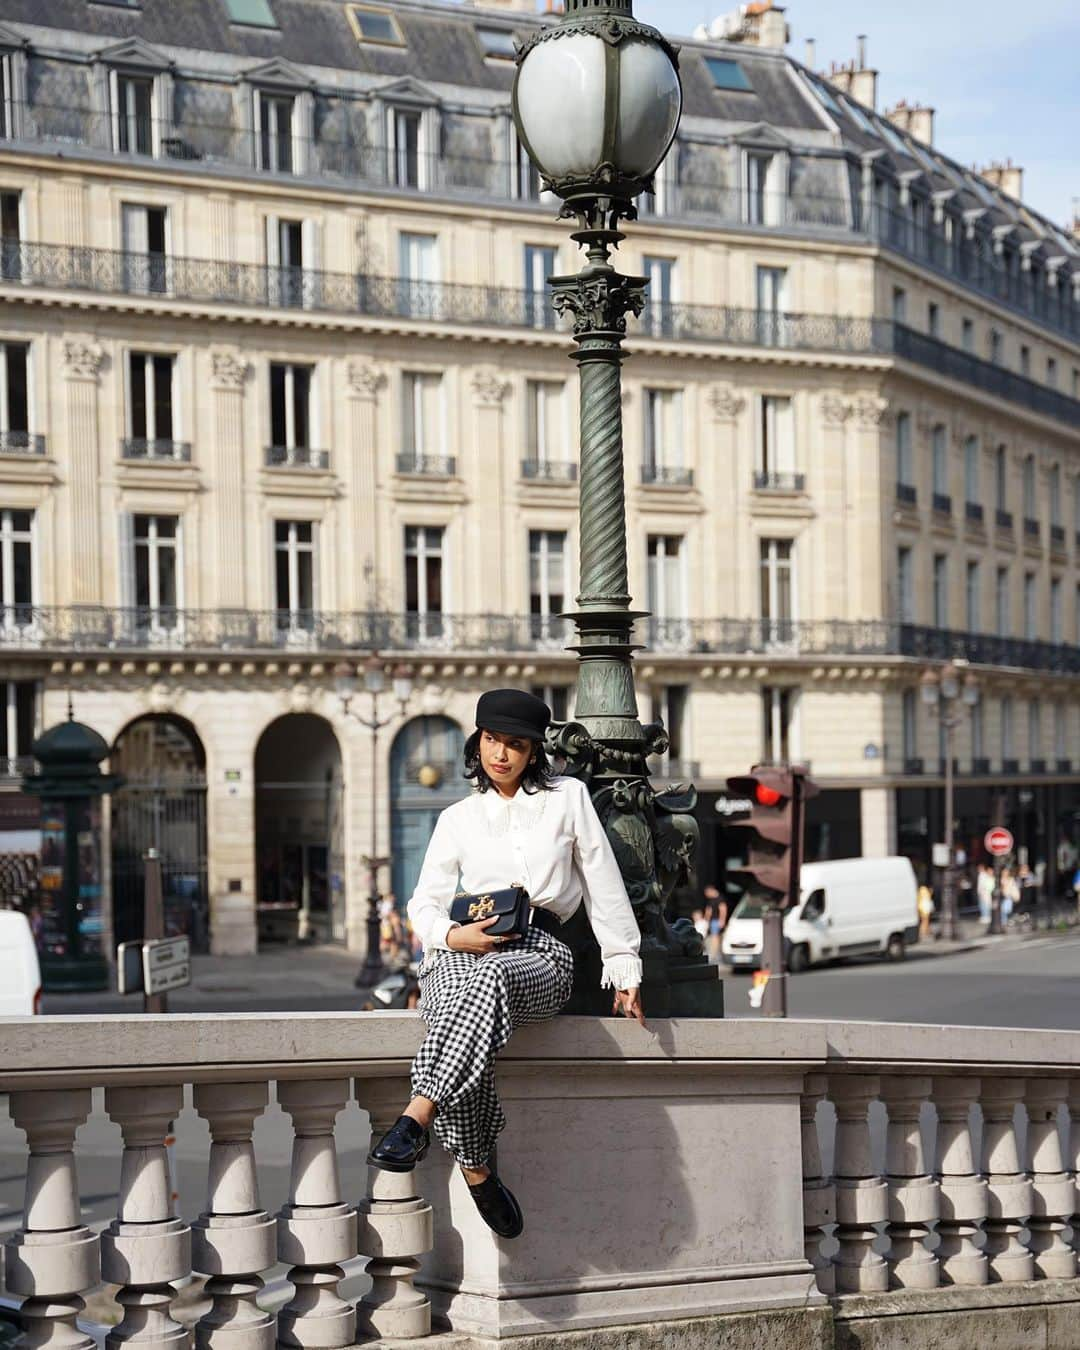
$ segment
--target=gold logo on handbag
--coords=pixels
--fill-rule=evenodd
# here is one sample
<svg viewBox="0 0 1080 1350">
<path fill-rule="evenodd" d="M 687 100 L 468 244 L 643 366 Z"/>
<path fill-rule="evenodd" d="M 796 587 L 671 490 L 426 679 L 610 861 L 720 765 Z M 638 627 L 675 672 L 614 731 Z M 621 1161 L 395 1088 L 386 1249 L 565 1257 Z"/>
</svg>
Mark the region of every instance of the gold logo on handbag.
<svg viewBox="0 0 1080 1350">
<path fill-rule="evenodd" d="M 450 909 L 450 918 L 454 923 L 461 924 L 487 921 L 490 926 L 484 931 L 491 937 L 523 937 L 529 928 L 530 916 L 529 896 L 524 887 L 515 884 L 504 889 L 494 889 L 488 892 L 470 894 L 459 891 L 454 897 Z"/>
<path fill-rule="evenodd" d="M 495 904 L 490 896 L 481 896 L 478 901 L 469 905 L 468 912 L 469 918 L 479 921 L 490 917 L 495 911 Z"/>
</svg>

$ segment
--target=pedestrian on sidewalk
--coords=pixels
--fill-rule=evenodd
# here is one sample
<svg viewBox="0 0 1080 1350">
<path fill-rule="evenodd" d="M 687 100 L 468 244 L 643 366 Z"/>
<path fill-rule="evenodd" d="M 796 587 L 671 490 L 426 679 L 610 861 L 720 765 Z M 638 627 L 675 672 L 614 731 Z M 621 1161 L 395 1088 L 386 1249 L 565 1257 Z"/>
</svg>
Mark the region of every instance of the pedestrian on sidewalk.
<svg viewBox="0 0 1080 1350">
<path fill-rule="evenodd" d="M 935 909 L 933 895 L 929 885 L 924 882 L 919 887 L 917 893 L 917 908 L 919 919 L 919 937 L 922 942 L 929 938 L 931 919 Z"/>
<path fill-rule="evenodd" d="M 500 1236 L 511 1239 L 523 1232 L 524 1220 L 517 1200 L 491 1168 L 492 1151 L 505 1120 L 495 1087 L 495 1058 L 518 1026 L 551 1019 L 570 997 L 574 968 L 572 952 L 560 937 L 561 926 L 584 903 L 603 958 L 602 987 L 613 989 L 613 1011 L 644 1024 L 641 997 L 640 932 L 609 840 L 584 783 L 575 778 L 552 776 L 543 742 L 552 715 L 544 701 L 519 690 L 498 690 L 482 695 L 476 709 L 476 730 L 465 745 L 466 774 L 475 791 L 441 813 L 407 912 L 424 945 L 419 1011 L 429 1030 L 412 1066 L 412 1096 L 402 1115 L 370 1151 L 368 1163 L 391 1172 L 409 1172 L 428 1150 L 430 1128 L 457 1161 L 483 1220 Z M 497 917 L 459 925 L 449 915 L 460 879 L 465 895 L 493 893 L 521 883 L 531 899 L 531 923 L 525 932 L 498 938 L 487 933 Z"/>
<path fill-rule="evenodd" d="M 984 864 L 979 867 L 976 889 L 980 921 L 989 925 L 992 919 L 994 893 L 996 886 L 995 871 L 993 865 Z"/>
</svg>

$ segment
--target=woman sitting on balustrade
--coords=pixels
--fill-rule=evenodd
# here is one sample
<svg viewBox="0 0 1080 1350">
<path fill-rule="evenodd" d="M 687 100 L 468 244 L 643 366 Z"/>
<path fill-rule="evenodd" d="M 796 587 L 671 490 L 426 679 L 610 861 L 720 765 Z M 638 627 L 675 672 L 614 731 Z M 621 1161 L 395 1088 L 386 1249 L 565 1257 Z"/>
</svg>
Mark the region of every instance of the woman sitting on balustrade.
<svg viewBox="0 0 1080 1350">
<path fill-rule="evenodd" d="M 412 1066 L 412 1097 L 404 1113 L 369 1153 L 370 1164 L 389 1171 L 409 1171 L 427 1152 L 431 1127 L 457 1161 L 484 1221 L 501 1237 L 517 1237 L 524 1227 L 520 1206 L 488 1162 L 505 1119 L 495 1088 L 494 1059 L 517 1027 L 553 1017 L 570 997 L 574 958 L 558 932 L 584 900 L 604 960 L 602 985 L 614 989 L 614 1011 L 644 1023 L 640 994 L 639 930 L 612 849 L 583 782 L 552 775 L 543 742 L 552 715 L 544 701 L 519 690 L 484 693 L 477 704 L 477 729 L 465 745 L 466 777 L 473 780 L 474 792 L 442 813 L 434 830 L 407 913 L 424 946 L 419 1010 L 429 1030 Z M 458 925 L 449 914 L 457 892 L 487 893 L 522 884 L 531 904 L 527 931 L 499 937 L 487 933 L 499 916 Z"/>
</svg>

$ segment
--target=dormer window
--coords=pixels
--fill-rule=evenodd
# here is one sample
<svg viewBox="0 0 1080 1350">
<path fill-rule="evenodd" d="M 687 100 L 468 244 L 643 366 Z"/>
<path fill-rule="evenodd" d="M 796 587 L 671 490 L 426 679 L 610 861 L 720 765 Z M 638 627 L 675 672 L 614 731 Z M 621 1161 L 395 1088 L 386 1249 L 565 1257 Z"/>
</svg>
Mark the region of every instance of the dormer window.
<svg viewBox="0 0 1080 1350">
<path fill-rule="evenodd" d="M 111 75 L 112 88 L 113 134 L 114 150 L 123 153 L 154 155 L 158 146 L 155 83 L 152 77 L 113 71 Z"/>
<path fill-rule="evenodd" d="M 496 60 L 516 60 L 516 52 L 514 35 L 511 30 L 481 27 L 476 29 L 476 35 L 484 54 L 485 58 Z"/>
<path fill-rule="evenodd" d="M 396 19 L 389 11 L 357 5 L 348 5 L 345 10 L 358 42 L 398 46 L 406 45 Z"/>
<path fill-rule="evenodd" d="M 275 173 L 293 173 L 295 158 L 293 153 L 295 98 L 290 94 L 273 94 L 256 90 L 258 141 L 258 167 L 265 171 Z"/>
<path fill-rule="evenodd" d="M 752 87 L 739 61 L 725 58 L 705 57 L 705 65 L 717 90 L 752 92 Z"/>
<path fill-rule="evenodd" d="M 225 6 L 230 23 L 258 28 L 277 29 L 278 25 L 269 4 L 269 0 L 224 0 Z"/>
<path fill-rule="evenodd" d="M 3 52 L 0 56 L 0 139 L 12 139 L 15 135 L 15 101 L 13 87 L 12 52 Z"/>
</svg>

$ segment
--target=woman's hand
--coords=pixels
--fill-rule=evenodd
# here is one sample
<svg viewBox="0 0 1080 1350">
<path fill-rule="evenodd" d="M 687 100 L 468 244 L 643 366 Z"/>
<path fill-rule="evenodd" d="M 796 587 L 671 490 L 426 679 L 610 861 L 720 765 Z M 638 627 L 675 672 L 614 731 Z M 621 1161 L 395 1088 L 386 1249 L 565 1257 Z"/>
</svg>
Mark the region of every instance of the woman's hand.
<svg viewBox="0 0 1080 1350">
<path fill-rule="evenodd" d="M 488 919 L 474 923 L 451 928 L 447 934 L 446 943 L 451 950 L 470 952 L 481 956 L 497 950 L 505 943 L 516 939 L 516 934 L 499 937 L 489 935 L 486 930 L 499 921 L 497 915 Z"/>
<path fill-rule="evenodd" d="M 628 990 L 615 992 L 613 1007 L 613 1014 L 620 1014 L 628 1018 L 636 1020 L 642 1027 L 646 1026 L 639 989 L 635 988 Z"/>
</svg>

